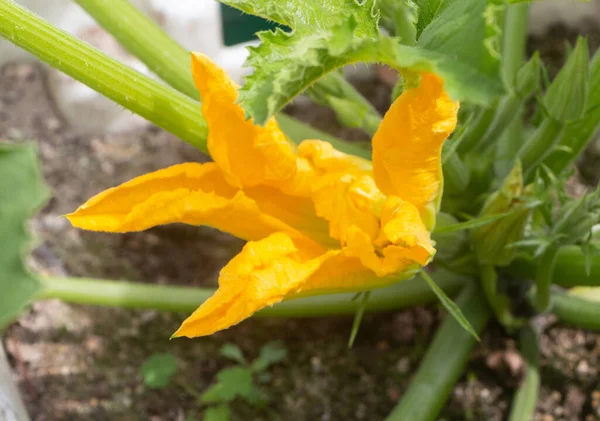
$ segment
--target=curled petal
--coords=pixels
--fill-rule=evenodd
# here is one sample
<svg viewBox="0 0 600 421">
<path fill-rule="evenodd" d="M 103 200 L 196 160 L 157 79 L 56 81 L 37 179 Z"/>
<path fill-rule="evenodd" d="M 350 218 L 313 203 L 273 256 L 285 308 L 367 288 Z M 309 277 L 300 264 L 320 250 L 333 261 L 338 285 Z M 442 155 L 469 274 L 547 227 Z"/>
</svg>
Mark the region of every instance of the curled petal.
<svg viewBox="0 0 600 421">
<path fill-rule="evenodd" d="M 188 163 L 178 165 L 141 176 L 121 185 L 96 195 L 74 212 L 66 216 L 74 226 L 93 231 L 123 232 L 140 231 L 158 225 L 180 222 L 195 225 L 208 225 L 247 240 L 258 240 L 280 230 L 300 239 L 303 235 L 278 219 L 261 211 L 257 203 L 242 192 L 228 185 L 220 171 L 214 163 L 200 164 Z"/>
<path fill-rule="evenodd" d="M 430 235 L 420 216 L 418 209 L 411 203 L 394 196 L 390 196 L 383 207 L 381 216 L 382 232 L 383 241 L 389 244 L 422 251 L 422 258 L 415 261 L 423 266 L 428 262 L 430 258 L 435 252 L 430 239 Z M 381 237 L 378 241 L 382 241 Z"/>
<path fill-rule="evenodd" d="M 211 156 L 225 174 L 229 183 L 239 188 L 264 184 L 277 186 L 292 179 L 296 172 L 296 154 L 293 147 L 279 127 L 274 119 L 270 119 L 264 126 L 255 125 L 251 120 L 246 120 L 243 110 L 236 102 L 238 97 L 238 87 L 229 77 L 224 70 L 219 67 L 206 56 L 199 53 L 192 53 L 192 70 L 195 82 L 202 98 L 202 112 L 208 124 L 208 148 Z"/>
<path fill-rule="evenodd" d="M 306 279 L 317 269 L 327 254 L 319 257 L 312 251 L 299 246 L 286 234 L 276 233 L 260 241 L 247 243 L 239 255 L 233 258 L 220 273 L 218 291 L 185 320 L 173 336 L 178 337 L 182 336 L 193 337 L 208 335 L 235 325 L 266 306 L 270 306 L 297 292 Z"/>
<path fill-rule="evenodd" d="M 416 88 L 405 91 L 390 107 L 373 139 L 373 171 L 376 183 L 383 193 L 400 197 L 410 202 L 418 208 L 429 229 L 433 228 L 442 188 L 441 152 L 443 143 L 454 129 L 457 121 L 458 103 L 452 100 L 444 89 L 443 80 L 432 73 L 422 72 L 420 85 Z"/>
</svg>

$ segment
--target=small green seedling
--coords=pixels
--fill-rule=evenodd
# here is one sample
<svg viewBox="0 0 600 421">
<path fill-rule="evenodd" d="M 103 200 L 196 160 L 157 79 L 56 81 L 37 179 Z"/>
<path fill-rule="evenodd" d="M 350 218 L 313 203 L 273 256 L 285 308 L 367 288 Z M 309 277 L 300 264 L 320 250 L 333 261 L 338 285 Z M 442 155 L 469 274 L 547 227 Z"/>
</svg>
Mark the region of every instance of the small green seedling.
<svg viewBox="0 0 600 421">
<path fill-rule="evenodd" d="M 216 375 L 217 382 L 201 393 L 180 378 L 180 385 L 200 403 L 208 406 L 204 412 L 203 421 L 229 421 L 231 417 L 231 410 L 228 404 L 239 397 L 254 407 L 263 408 L 267 402 L 267 397 L 258 384 L 270 382 L 271 376 L 268 370 L 271 366 L 284 360 L 287 356 L 287 351 L 279 342 L 270 342 L 261 347 L 258 357 L 249 363 L 241 350 L 237 345 L 229 343 L 222 346 L 219 352 L 220 355 L 233 361 L 238 364 L 221 370 Z M 141 373 L 145 386 L 151 389 L 163 389 L 170 385 L 178 370 L 176 357 L 169 353 L 157 353 L 150 356 L 144 363 L 141 369 Z"/>
<path fill-rule="evenodd" d="M 177 373 L 177 361 L 174 355 L 167 353 L 155 353 L 146 360 L 141 369 L 141 373 L 145 385 L 151 389 L 163 389 L 167 387 L 171 381 L 172 377 Z"/>
<path fill-rule="evenodd" d="M 249 363 L 238 346 L 230 343 L 223 345 L 220 351 L 221 355 L 239 364 L 222 369 L 217 375 L 217 382 L 209 387 L 200 397 L 200 402 L 209 405 L 204 414 L 204 421 L 229 421 L 231 414 L 228 404 L 237 398 L 241 398 L 251 405 L 260 408 L 266 404 L 267 398 L 258 384 L 270 381 L 271 375 L 267 370 L 273 365 L 284 360 L 287 355 L 287 351 L 279 342 L 271 342 L 264 345 L 260 350 L 259 355 L 256 359 Z"/>
</svg>

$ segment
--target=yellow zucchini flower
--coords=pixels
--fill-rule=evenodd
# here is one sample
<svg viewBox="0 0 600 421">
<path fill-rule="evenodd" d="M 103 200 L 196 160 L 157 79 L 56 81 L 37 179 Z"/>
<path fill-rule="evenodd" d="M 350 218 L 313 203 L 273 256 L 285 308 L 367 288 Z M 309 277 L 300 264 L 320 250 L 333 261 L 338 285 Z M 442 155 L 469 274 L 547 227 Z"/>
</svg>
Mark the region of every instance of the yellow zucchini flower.
<svg viewBox="0 0 600 421">
<path fill-rule="evenodd" d="M 343 153 L 321 140 L 305 140 L 298 147 L 291 143 L 273 118 L 261 127 L 246 119 L 238 103 L 238 88 L 225 72 L 202 54 L 192 54 L 194 80 L 202 98 L 202 112 L 208 124 L 208 148 L 214 163 L 185 163 L 144 175 L 95 196 L 67 217 L 74 226 L 89 230 L 115 232 L 141 231 L 160 224 L 181 223 L 214 227 L 248 241 L 242 251 L 220 271 L 218 291 L 185 320 L 174 336 L 196 337 L 210 334 L 237 324 L 259 310 L 291 297 L 337 292 L 369 290 L 411 277 L 421 267 L 429 263 L 435 252 L 430 236 L 442 189 L 441 150 L 444 141 L 455 128 L 458 106 L 445 92 L 442 80 L 433 73 L 422 72 L 419 86 L 404 92 L 391 106 L 373 139 L 373 162 Z"/>
</svg>

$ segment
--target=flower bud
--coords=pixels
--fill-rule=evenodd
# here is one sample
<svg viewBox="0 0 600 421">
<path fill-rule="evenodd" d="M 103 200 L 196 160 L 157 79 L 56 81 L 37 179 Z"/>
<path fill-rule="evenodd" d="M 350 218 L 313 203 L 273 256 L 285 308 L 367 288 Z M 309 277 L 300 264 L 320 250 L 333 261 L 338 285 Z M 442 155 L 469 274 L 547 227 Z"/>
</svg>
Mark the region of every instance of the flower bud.
<svg viewBox="0 0 600 421">
<path fill-rule="evenodd" d="M 551 233 L 560 243 L 565 245 L 572 244 L 588 240 L 592 232 L 592 228 L 597 224 L 600 219 L 600 203 L 599 190 L 579 199 L 570 201 L 561 207 L 557 213 L 554 222 Z"/>
<path fill-rule="evenodd" d="M 561 122 L 565 122 L 575 120 L 583 116 L 586 109 L 589 86 L 589 61 L 588 42 L 581 36 L 577 42 L 575 49 L 573 50 L 564 66 L 552 82 L 547 91 L 543 101 L 546 109 L 551 117 Z"/>
<path fill-rule="evenodd" d="M 526 98 L 533 94 L 539 87 L 540 83 L 540 78 L 541 62 L 537 51 L 528 62 L 518 71 L 515 83 L 515 88 L 517 95 L 521 98 Z"/>
<path fill-rule="evenodd" d="M 518 160 L 515 166 L 505 180 L 501 188 L 490 197 L 484 206 L 480 215 L 482 217 L 507 213 L 507 215 L 491 223 L 477 228 L 472 231 L 472 243 L 479 262 L 486 265 L 501 266 L 507 265 L 513 260 L 516 249 L 508 246 L 523 238 L 525 227 L 532 210 L 523 204 L 521 196 L 530 192 L 523 190 L 523 177 L 521 165 Z"/>
</svg>

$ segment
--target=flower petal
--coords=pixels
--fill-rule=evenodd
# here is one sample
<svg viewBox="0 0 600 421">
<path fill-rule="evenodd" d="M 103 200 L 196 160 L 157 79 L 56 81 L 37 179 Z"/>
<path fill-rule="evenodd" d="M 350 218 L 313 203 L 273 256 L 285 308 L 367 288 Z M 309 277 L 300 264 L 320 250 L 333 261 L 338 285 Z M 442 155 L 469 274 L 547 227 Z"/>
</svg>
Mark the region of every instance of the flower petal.
<svg viewBox="0 0 600 421">
<path fill-rule="evenodd" d="M 271 306 L 296 292 L 304 281 L 319 267 L 321 259 L 315 251 L 299 248 L 289 236 L 283 233 L 276 233 L 260 241 L 247 243 L 243 250 L 227 264 L 220 273 L 218 290 L 191 315 L 182 324 L 173 337 L 194 337 L 207 335 L 232 326 L 249 317 L 257 311 L 267 306 Z"/>
<path fill-rule="evenodd" d="M 256 202 L 261 211 L 278 219 L 312 239 L 328 248 L 335 248 L 339 246 L 339 242 L 334 239 L 329 235 L 329 230 L 328 221 L 316 215 L 314 203 L 311 198 L 287 194 L 276 188 L 265 186 L 256 186 L 258 187 L 245 188 L 244 193 Z"/>
<path fill-rule="evenodd" d="M 361 291 L 386 286 L 412 276 L 414 272 L 407 272 L 379 278 L 369 269 L 364 266 L 359 258 L 346 254 L 339 250 L 332 250 L 325 253 L 293 239 L 284 233 L 276 233 L 260 241 L 247 243 L 239 255 L 233 258 L 220 273 L 218 290 L 191 315 L 184 321 L 173 337 L 193 337 L 209 335 L 237 324 L 261 309 L 275 304 L 287 298 L 295 298 L 303 296 L 348 291 Z"/>
<path fill-rule="evenodd" d="M 367 160 L 340 152 L 327 142 L 316 140 L 305 140 L 299 146 L 300 159 L 304 160 L 312 171 L 299 171 L 296 178 L 304 176 L 307 180 L 304 184 L 309 187 L 317 215 L 329 221 L 329 235 L 345 244 L 346 230 L 351 226 L 356 225 L 366 232 L 374 239 L 378 234 L 380 209 L 385 199 L 373 181 L 371 163 Z"/>
<path fill-rule="evenodd" d="M 363 173 L 349 173 L 339 172 L 322 176 L 314 183 L 312 196 L 317 214 L 323 218 L 329 221 L 329 232 L 330 236 L 339 240 L 341 244 L 345 244 L 348 229 L 353 226 L 359 227 L 361 231 L 365 232 L 371 240 L 375 239 L 379 232 L 380 224 L 379 217 L 385 198 L 375 185 L 371 176 Z"/>
<path fill-rule="evenodd" d="M 219 67 L 206 56 L 199 53 L 192 53 L 192 70 L 195 82 L 202 99 L 202 112 L 208 124 L 208 147 L 210 154 L 219 167 L 226 175 L 228 182 L 239 188 L 261 184 L 278 185 L 293 178 L 296 172 L 296 154 L 294 148 L 280 129 L 273 117 L 263 126 L 256 125 L 250 120 L 246 120 L 242 107 L 236 103 L 238 96 L 238 87 L 229 77 L 224 70 Z"/>
<path fill-rule="evenodd" d="M 304 236 L 275 217 L 262 212 L 257 203 L 242 192 L 228 185 L 218 167 L 213 163 L 202 164 L 185 163 L 144 175 L 95 196 L 73 213 L 67 216 L 73 225 L 80 228 L 96 231 L 122 232 L 139 231 L 158 225 L 180 222 L 195 225 L 208 225 L 247 240 L 261 239 L 275 232 L 284 231 L 298 239 Z"/>
<path fill-rule="evenodd" d="M 400 197 L 416 206 L 419 210 L 428 227 L 432 229 L 442 189 L 441 151 L 443 143 L 454 129 L 457 121 L 458 103 L 452 100 L 444 89 L 442 79 L 432 73 L 422 72 L 420 86 L 406 91 L 391 105 L 373 139 L 373 170 L 375 181 L 383 193 Z"/>
<path fill-rule="evenodd" d="M 328 173 L 342 171 L 366 171 L 370 172 L 372 168 L 371 162 L 365 159 L 338 151 L 328 142 L 317 140 L 305 140 L 298 146 L 298 151 L 300 156 L 308 160 L 312 167 L 323 173 Z"/>
</svg>

